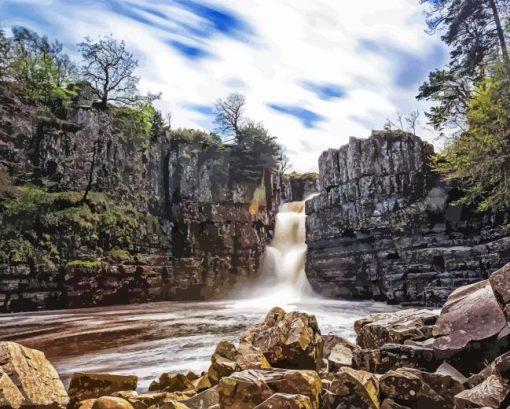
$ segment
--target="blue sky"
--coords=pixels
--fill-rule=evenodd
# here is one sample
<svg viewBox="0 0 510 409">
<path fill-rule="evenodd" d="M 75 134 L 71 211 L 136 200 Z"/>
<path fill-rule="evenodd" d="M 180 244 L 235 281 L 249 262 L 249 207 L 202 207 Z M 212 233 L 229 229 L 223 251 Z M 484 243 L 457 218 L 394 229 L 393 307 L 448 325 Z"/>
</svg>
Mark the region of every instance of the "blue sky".
<svg viewBox="0 0 510 409">
<path fill-rule="evenodd" d="M 246 94 L 248 115 L 253 119 L 262 121 L 287 149 L 295 170 L 305 171 L 317 169 L 317 159 L 321 151 L 330 147 L 337 148 L 348 141 L 350 136 L 367 137 L 373 128 L 382 128 L 386 118 L 394 118 L 397 112 L 406 113 L 416 109 L 425 110 L 428 105 L 415 101 L 417 89 L 430 70 L 442 66 L 447 58 L 447 51 L 437 37 L 427 36 L 422 7 L 417 0 L 358 0 L 354 2 L 335 0 L 76 0 L 0 0 L 0 24 L 4 27 L 24 25 L 62 41 L 71 55 L 74 51 L 74 45 L 86 36 L 94 37 L 111 34 L 126 41 L 140 61 L 141 86 L 143 90 L 164 93 L 158 107 L 165 112 L 172 112 L 172 126 L 214 129 L 212 108 L 216 99 L 234 91 Z M 434 133 L 424 125 L 420 130 L 425 139 L 434 140 Z"/>
</svg>

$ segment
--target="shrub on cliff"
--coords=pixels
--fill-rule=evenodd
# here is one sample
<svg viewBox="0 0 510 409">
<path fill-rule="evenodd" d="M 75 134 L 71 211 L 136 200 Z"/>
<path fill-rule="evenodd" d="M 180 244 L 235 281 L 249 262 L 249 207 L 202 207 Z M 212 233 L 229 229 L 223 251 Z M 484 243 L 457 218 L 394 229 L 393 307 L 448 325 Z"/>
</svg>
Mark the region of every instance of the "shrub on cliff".
<svg viewBox="0 0 510 409">
<path fill-rule="evenodd" d="M 510 208 L 510 83 L 505 70 L 499 64 L 492 68 L 492 75 L 485 78 L 477 83 L 474 95 L 468 102 L 467 117 L 469 129 L 462 134 L 437 157 L 435 161 L 436 170 L 448 179 L 458 182 L 466 194 L 459 202 L 470 205 L 475 205 L 479 211 L 493 210 L 497 211 Z"/>
</svg>

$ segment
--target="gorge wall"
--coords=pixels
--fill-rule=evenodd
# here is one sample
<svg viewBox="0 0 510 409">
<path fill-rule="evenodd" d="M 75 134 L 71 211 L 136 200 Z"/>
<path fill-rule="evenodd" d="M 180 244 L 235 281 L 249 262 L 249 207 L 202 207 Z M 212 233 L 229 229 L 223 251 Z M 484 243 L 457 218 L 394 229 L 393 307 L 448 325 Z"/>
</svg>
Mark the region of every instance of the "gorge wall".
<svg viewBox="0 0 510 409">
<path fill-rule="evenodd" d="M 316 291 L 329 297 L 373 298 L 403 303 L 421 303 L 432 305 L 440 304 L 454 288 L 487 278 L 490 273 L 510 261 L 510 214 L 476 214 L 469 208 L 452 204 L 459 196 L 457 189 L 445 183 L 430 170 L 429 163 L 433 148 L 415 135 L 391 131 L 374 132 L 369 139 L 351 138 L 347 146 L 323 152 L 319 160 L 320 194 L 306 203 L 308 251 L 306 265 L 307 276 Z"/>
<path fill-rule="evenodd" d="M 238 281 L 256 274 L 262 252 L 274 229 L 274 216 L 278 207 L 280 183 L 278 174 L 264 168 L 254 153 L 233 145 L 224 145 L 217 139 L 200 131 L 143 132 L 121 111 L 102 111 L 79 99 L 70 107 L 62 107 L 57 115 L 32 106 L 5 88 L 0 93 L 0 279 L 0 311 L 11 311 L 89 306 L 159 300 L 204 299 L 218 295 Z M 91 193 L 86 201 L 81 200 L 89 179 L 91 163 L 94 163 Z"/>
</svg>

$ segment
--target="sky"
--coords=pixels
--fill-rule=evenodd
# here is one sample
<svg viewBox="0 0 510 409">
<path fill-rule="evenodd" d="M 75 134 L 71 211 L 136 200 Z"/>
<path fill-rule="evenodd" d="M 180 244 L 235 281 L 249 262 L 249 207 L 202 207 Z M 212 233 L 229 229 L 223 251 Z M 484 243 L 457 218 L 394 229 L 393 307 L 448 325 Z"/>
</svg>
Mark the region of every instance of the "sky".
<svg viewBox="0 0 510 409">
<path fill-rule="evenodd" d="M 341 147 L 352 137 L 368 137 L 372 129 L 382 129 L 387 118 L 395 119 L 397 112 L 425 111 L 429 105 L 415 100 L 419 86 L 433 69 L 444 66 L 449 52 L 437 36 L 427 35 L 423 6 L 416 0 L 235 0 L 0 0 L 0 27 L 22 25 L 62 41 L 68 54 L 77 58 L 75 45 L 87 36 L 95 38 L 112 34 L 115 38 L 124 40 L 140 62 L 141 91 L 162 92 L 162 99 L 156 104 L 165 113 L 172 113 L 172 128 L 187 127 L 214 131 L 214 102 L 234 91 L 247 97 L 247 117 L 262 122 L 286 149 L 294 170 L 304 172 L 317 170 L 317 159 L 324 149 Z M 437 139 L 422 114 L 419 134 L 429 142 L 437 143 Z"/>
</svg>

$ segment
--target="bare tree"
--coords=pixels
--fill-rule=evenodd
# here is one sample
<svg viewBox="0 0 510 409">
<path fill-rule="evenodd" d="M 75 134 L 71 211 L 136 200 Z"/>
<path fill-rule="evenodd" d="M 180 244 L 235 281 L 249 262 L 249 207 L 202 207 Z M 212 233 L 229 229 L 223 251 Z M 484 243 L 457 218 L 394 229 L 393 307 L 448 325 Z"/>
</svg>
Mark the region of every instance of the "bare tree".
<svg viewBox="0 0 510 409">
<path fill-rule="evenodd" d="M 409 113 L 405 115 L 405 121 L 407 125 L 407 130 L 411 132 L 416 136 L 416 130 L 419 125 L 419 123 L 420 111 L 416 110 Z"/>
<path fill-rule="evenodd" d="M 127 50 L 124 41 L 117 41 L 111 35 L 96 42 L 87 37 L 84 42 L 77 45 L 83 57 L 82 76 L 91 83 L 97 96 L 100 100 L 103 107 L 106 107 L 109 102 L 121 104 L 132 104 L 138 102 L 144 98 L 140 96 L 137 86 L 140 78 L 134 75 L 134 71 L 138 66 L 138 62 L 135 58 L 132 53 Z"/>
<path fill-rule="evenodd" d="M 395 129 L 399 130 L 403 132 L 409 132 L 415 135 L 418 127 L 420 125 L 419 118 L 421 114 L 420 111 L 416 110 L 404 115 L 399 112 L 397 112 L 395 121 L 393 121 L 388 118 L 385 123 L 384 128 L 386 130 L 390 130 Z"/>
<path fill-rule="evenodd" d="M 218 99 L 215 108 L 215 122 L 218 127 L 218 131 L 221 133 L 233 136 L 238 140 L 240 139 L 241 131 L 246 122 L 245 111 L 246 100 L 245 96 L 237 93 L 231 93 L 224 99 Z"/>
<path fill-rule="evenodd" d="M 292 168 L 292 165 L 289 157 L 285 154 L 284 153 L 281 157 L 280 161 L 279 159 L 278 169 L 280 177 L 284 177 L 283 176 L 286 172 Z"/>
</svg>

